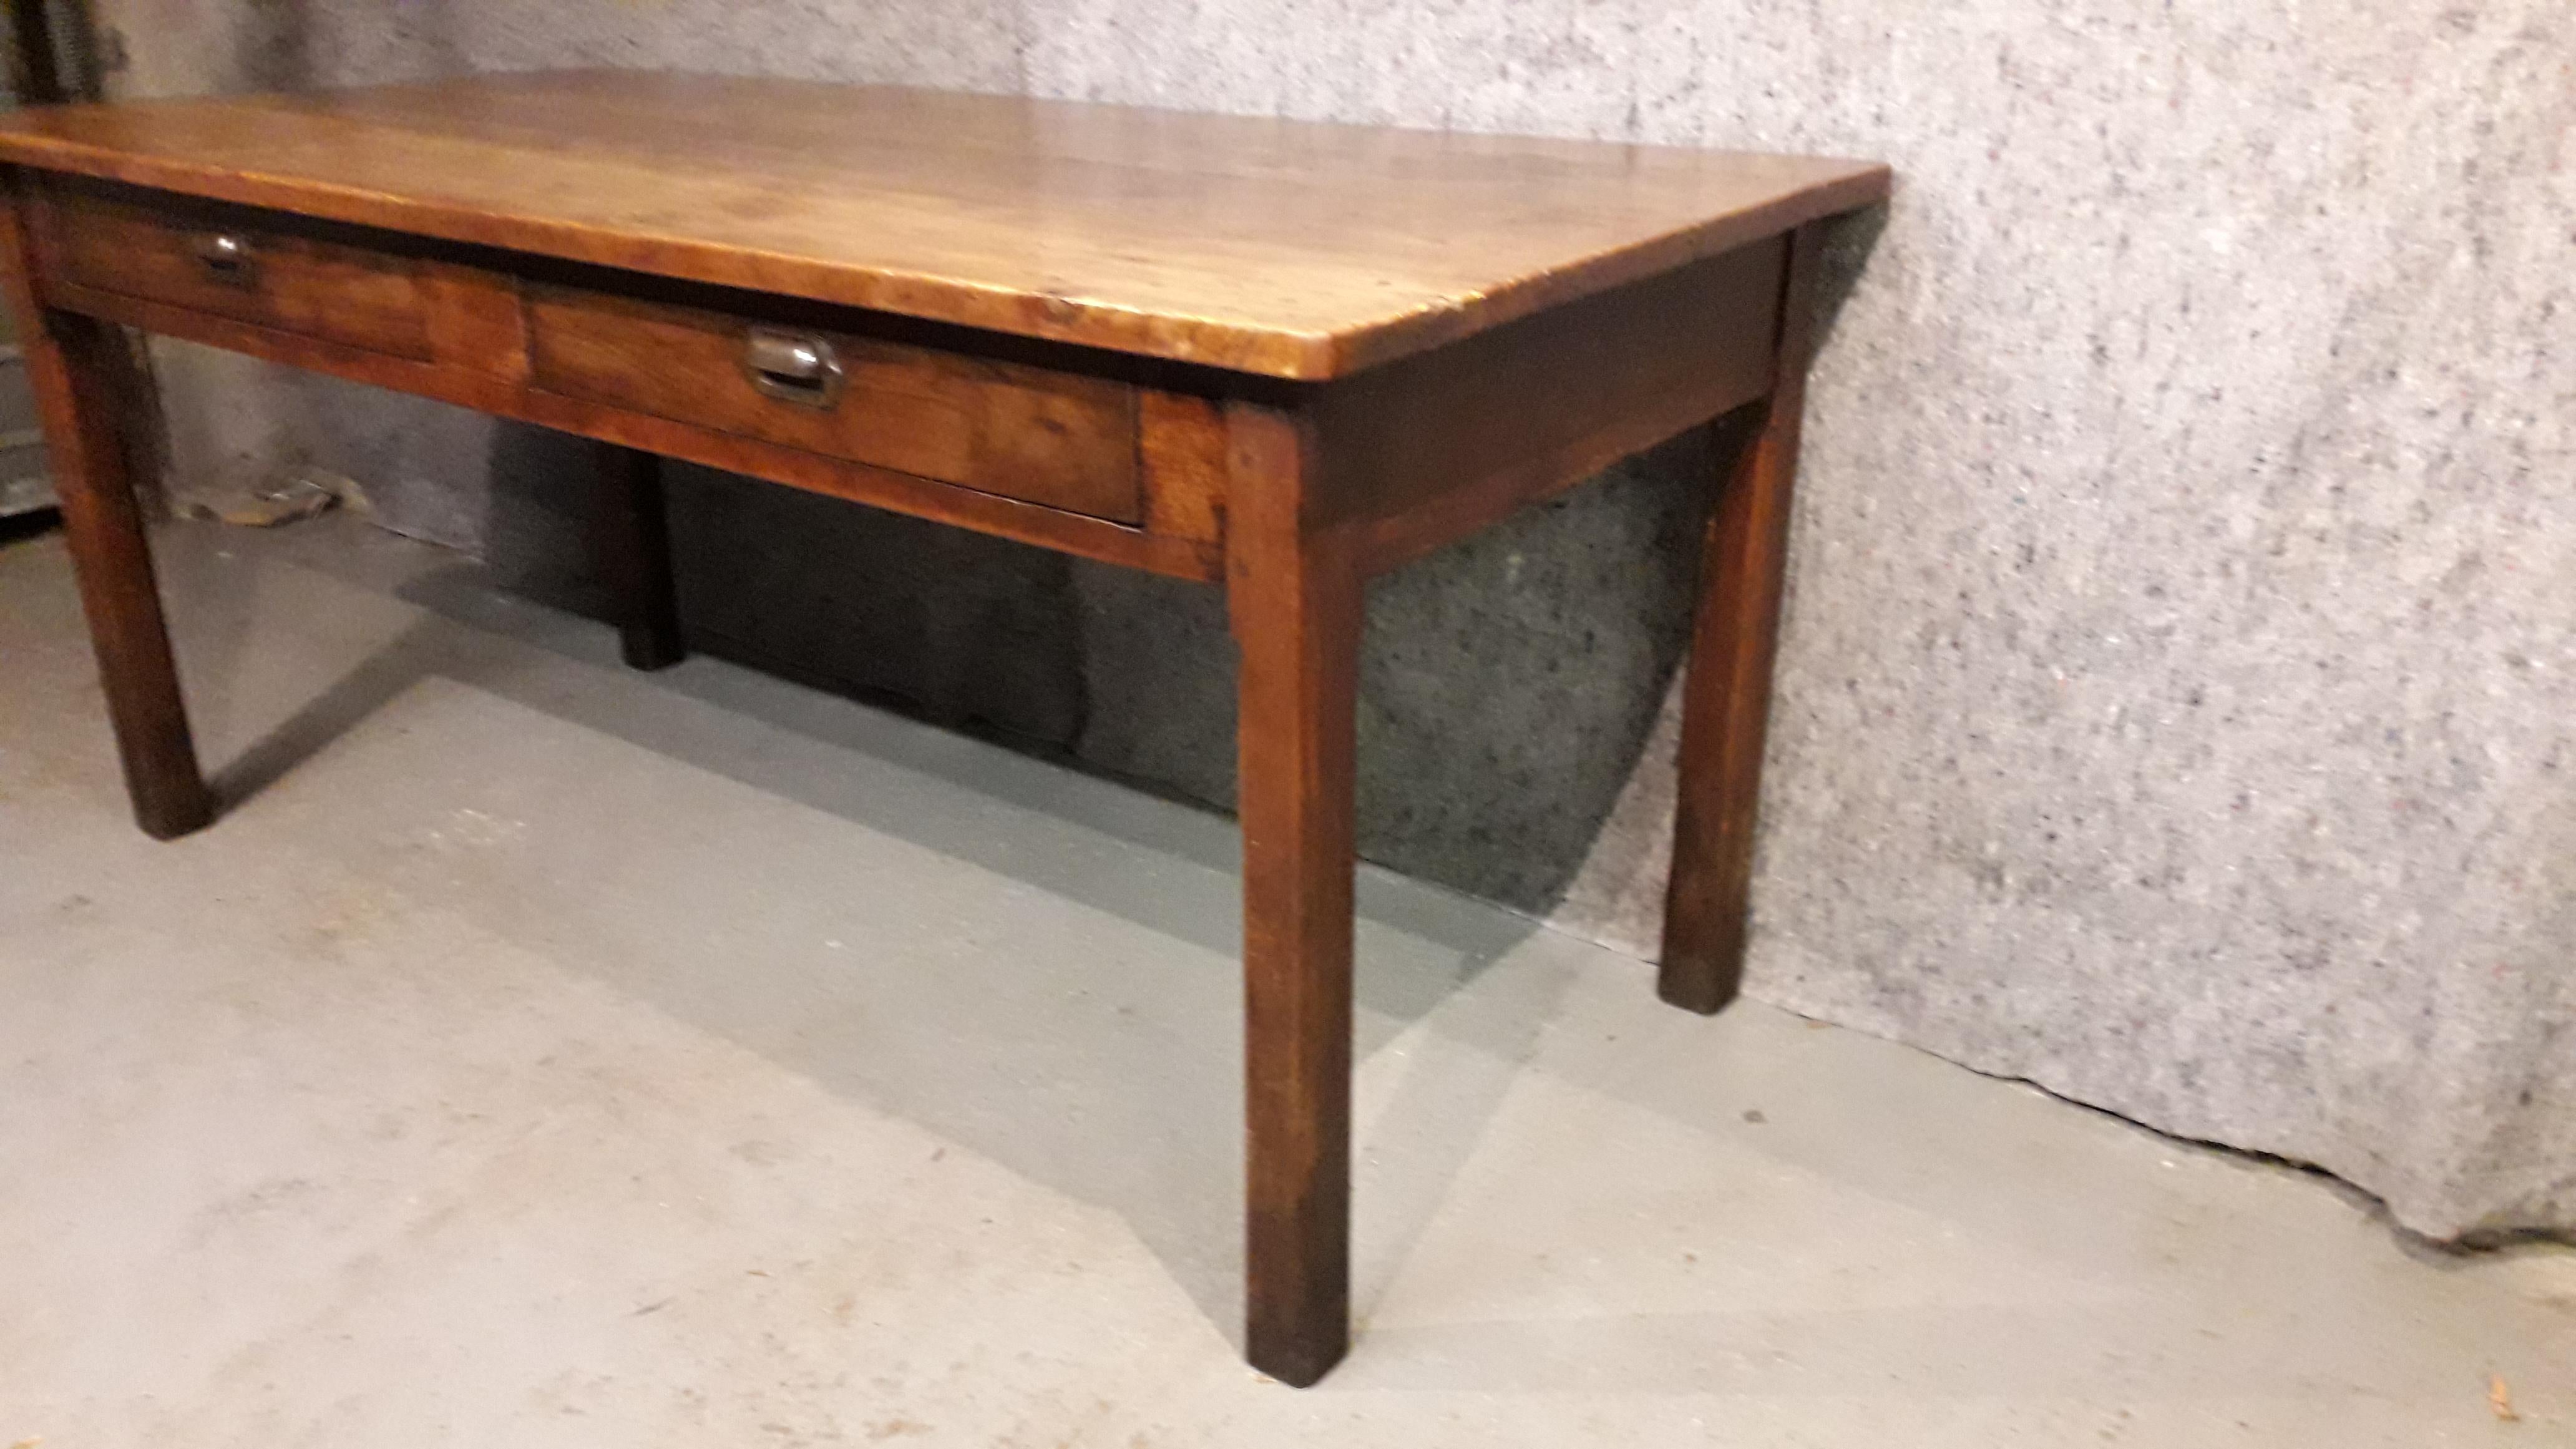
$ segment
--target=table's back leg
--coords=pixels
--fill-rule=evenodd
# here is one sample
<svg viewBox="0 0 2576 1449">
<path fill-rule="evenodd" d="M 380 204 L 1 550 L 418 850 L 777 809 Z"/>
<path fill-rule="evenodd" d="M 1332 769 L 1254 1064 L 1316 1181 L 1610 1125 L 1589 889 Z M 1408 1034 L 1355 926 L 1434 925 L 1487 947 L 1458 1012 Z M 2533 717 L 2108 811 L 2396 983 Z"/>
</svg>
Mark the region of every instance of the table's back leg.
<svg viewBox="0 0 2576 1449">
<path fill-rule="evenodd" d="M 657 670 L 676 664 L 687 656 L 676 601 L 661 458 L 653 454 L 605 442 L 594 443 L 597 502 L 593 512 L 599 560 L 611 592 L 624 662 L 637 670 Z"/>
<path fill-rule="evenodd" d="M 1346 547 L 1302 532 L 1297 499 L 1313 453 L 1301 422 L 1267 410 L 1240 405 L 1229 412 L 1228 591 L 1232 626 L 1240 648 L 1238 754 L 1243 859 L 1248 1191 L 1247 1354 L 1254 1367 L 1295 1386 L 1313 1384 L 1344 1355 L 1348 1342 L 1355 693 L 1363 584 Z"/>
<path fill-rule="evenodd" d="M 146 529 L 117 422 L 118 409 L 132 403 L 133 366 L 116 329 L 92 318 L 44 310 L 24 301 L 18 307 L 27 373 L 39 406 L 63 520 L 135 817 L 146 834 L 165 840 L 205 826 L 213 817 L 213 800 L 199 769 L 152 567 Z"/>
<path fill-rule="evenodd" d="M 1819 229 L 1811 224 L 1794 237 L 1784 289 L 1773 393 L 1763 404 L 1761 428 L 1731 458 L 1706 527 L 1692 645 L 1684 683 L 1675 833 L 1658 986 L 1663 1000 L 1702 1013 L 1716 1012 L 1736 996 L 1742 974 L 1760 783 L 1788 530 L 1812 335 Z"/>
</svg>

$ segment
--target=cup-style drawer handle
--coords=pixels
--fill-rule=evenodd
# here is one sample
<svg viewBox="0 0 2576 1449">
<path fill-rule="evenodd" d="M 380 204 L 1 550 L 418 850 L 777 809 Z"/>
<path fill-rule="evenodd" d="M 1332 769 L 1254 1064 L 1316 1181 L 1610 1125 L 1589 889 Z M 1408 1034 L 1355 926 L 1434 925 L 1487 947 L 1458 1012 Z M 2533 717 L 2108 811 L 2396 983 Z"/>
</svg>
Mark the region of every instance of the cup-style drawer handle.
<svg viewBox="0 0 2576 1449">
<path fill-rule="evenodd" d="M 200 234 L 192 240 L 192 250 L 204 271 L 212 278 L 238 286 L 251 286 L 256 280 L 256 260 L 250 239 L 238 233 L 223 232 Z"/>
<path fill-rule="evenodd" d="M 832 343 L 819 336 L 754 327 L 747 334 L 742 363 L 746 377 L 762 394 L 801 405 L 827 409 L 838 403 L 847 379 Z"/>
</svg>

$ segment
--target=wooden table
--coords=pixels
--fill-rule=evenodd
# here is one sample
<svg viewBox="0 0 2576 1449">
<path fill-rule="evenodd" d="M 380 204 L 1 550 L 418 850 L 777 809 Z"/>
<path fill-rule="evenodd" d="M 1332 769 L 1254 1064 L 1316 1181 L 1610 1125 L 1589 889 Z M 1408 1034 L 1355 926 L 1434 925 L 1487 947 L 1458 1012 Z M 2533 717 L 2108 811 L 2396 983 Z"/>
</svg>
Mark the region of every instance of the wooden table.
<svg viewBox="0 0 2576 1449">
<path fill-rule="evenodd" d="M 1823 220 L 1885 197 L 1885 168 L 1844 161 L 1324 125 L 878 88 L 596 71 L 336 93 L 32 110 L 0 121 L 0 162 L 11 166 L 0 252 L 57 469 L 65 521 L 136 818 L 156 838 L 198 830 L 215 812 L 193 751 L 119 423 L 131 377 L 121 324 L 578 433 L 603 445 L 601 532 L 622 596 L 625 658 L 648 669 L 680 658 L 657 459 L 671 456 L 1109 562 L 1224 586 L 1238 644 L 1249 1202 L 1247 1356 L 1295 1385 L 1317 1381 L 1346 1351 L 1355 680 L 1365 581 L 1681 431 L 1757 406 L 1759 427 L 1715 480 L 1686 696 L 1677 833 L 1659 989 L 1675 1004 L 1715 1011 L 1737 982 L 1783 551 Z"/>
</svg>

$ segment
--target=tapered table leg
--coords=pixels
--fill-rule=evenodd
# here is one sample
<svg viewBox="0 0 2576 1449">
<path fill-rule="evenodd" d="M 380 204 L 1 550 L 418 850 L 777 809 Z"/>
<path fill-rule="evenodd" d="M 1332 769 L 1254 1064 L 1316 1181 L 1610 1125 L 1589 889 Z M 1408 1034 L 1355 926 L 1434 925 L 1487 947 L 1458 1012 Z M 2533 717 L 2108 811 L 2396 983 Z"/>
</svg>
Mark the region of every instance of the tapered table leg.
<svg viewBox="0 0 2576 1449">
<path fill-rule="evenodd" d="M 1763 756 L 1792 497 L 1812 333 L 1819 230 L 1811 224 L 1794 236 L 1785 284 L 1773 390 L 1757 433 L 1734 454 L 1719 489 L 1705 533 L 1691 653 L 1685 677 L 1675 832 L 1658 987 L 1663 1000 L 1702 1013 L 1716 1012 L 1736 996 L 1741 980 Z"/>
<path fill-rule="evenodd" d="M 1239 405 L 1229 413 L 1228 590 L 1232 624 L 1240 649 L 1239 804 L 1243 843 L 1248 1192 L 1247 1353 L 1254 1367 L 1298 1387 L 1316 1382 L 1344 1355 L 1348 1341 L 1355 692 L 1363 584 L 1346 548 L 1300 533 L 1298 499 L 1313 449 L 1301 423 L 1280 414 Z"/>
<path fill-rule="evenodd" d="M 595 449 L 598 500 L 594 515 L 598 554 L 611 591 L 624 662 L 637 670 L 658 670 L 675 664 L 687 657 L 676 602 L 661 459 L 657 455 L 605 442 L 596 442 Z"/>
<path fill-rule="evenodd" d="M 199 769 L 155 580 L 144 521 L 115 417 L 130 400 L 132 363 L 114 329 L 94 319 L 35 308 L 20 295 L 19 318 L 28 376 L 38 402 L 63 519 L 134 815 L 144 832 L 158 839 L 171 839 L 205 826 L 213 817 L 213 800 Z"/>
</svg>

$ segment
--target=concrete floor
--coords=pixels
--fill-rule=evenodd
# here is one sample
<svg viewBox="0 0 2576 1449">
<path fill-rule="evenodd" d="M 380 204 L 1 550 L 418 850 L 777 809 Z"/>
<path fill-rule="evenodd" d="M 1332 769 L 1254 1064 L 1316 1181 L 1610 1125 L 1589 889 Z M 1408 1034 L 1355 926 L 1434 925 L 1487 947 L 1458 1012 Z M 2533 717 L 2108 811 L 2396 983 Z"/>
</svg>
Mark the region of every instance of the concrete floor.
<svg viewBox="0 0 2576 1449">
<path fill-rule="evenodd" d="M 1363 874 L 1355 1351 L 1320 1389 L 1288 1391 L 1239 1365 L 1233 839 L 1226 821 L 705 659 L 657 677 L 621 672 L 605 628 L 491 594 L 472 566 L 341 519 L 265 535 L 183 524 L 163 545 L 202 746 L 236 804 L 213 831 L 160 847 L 127 825 L 60 541 L 0 547 L 0 1442 L 128 1446 L 996 1445 L 2327 1445 L 2576 1444 L 2576 1254 L 2547 1246 L 2462 1258 L 2407 1244 L 2330 1182 L 2174 1142 L 1899 1047 L 1748 1004 L 1708 1021 L 1658 1006 L 1643 965 L 1392 876 Z M 2519 1423 L 2490 1407 L 2490 1375 L 2508 1385 Z"/>
</svg>

